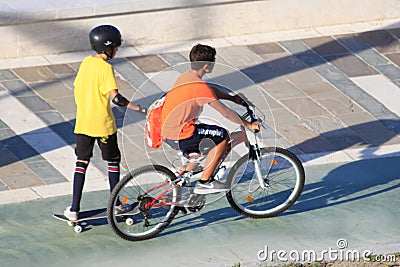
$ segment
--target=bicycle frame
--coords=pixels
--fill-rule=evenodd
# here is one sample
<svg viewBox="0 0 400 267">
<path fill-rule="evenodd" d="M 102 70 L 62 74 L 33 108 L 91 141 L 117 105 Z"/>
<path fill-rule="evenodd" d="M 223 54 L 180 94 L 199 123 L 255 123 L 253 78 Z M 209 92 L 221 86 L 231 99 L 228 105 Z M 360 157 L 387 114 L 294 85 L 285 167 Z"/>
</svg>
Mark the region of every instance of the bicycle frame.
<svg viewBox="0 0 400 267">
<path fill-rule="evenodd" d="M 214 176 L 221 166 L 233 148 L 243 143 L 249 150 L 249 159 L 254 162 L 255 169 L 259 183 L 262 188 L 266 188 L 259 166 L 256 162 L 260 157 L 260 149 L 257 142 L 257 138 L 255 144 L 251 144 L 248 138 L 246 130 L 244 126 L 239 126 L 240 131 L 235 131 L 230 134 L 230 140 L 225 151 L 220 160 L 212 176 Z M 179 179 L 181 180 L 176 180 L 174 184 L 162 191 L 161 193 L 154 197 L 152 197 L 152 201 L 145 204 L 145 208 L 149 209 L 152 207 L 159 207 L 168 205 L 170 206 L 179 204 L 179 201 L 173 202 L 161 201 L 161 203 L 156 203 L 157 201 L 169 198 L 164 195 L 169 192 L 174 188 L 183 186 L 186 181 L 183 179 Z M 165 182 L 155 186 L 151 188 L 142 195 L 138 196 L 137 200 L 140 201 L 141 200 L 152 192 L 168 184 L 170 182 L 166 181 Z M 257 120 L 252 110 L 246 105 L 247 112 L 243 116 L 244 118 L 249 117 L 253 121 Z M 205 158 L 200 156 L 203 160 Z"/>
<path fill-rule="evenodd" d="M 169 187 L 165 189 L 155 197 L 151 197 L 152 201 L 145 204 L 145 209 L 149 209 L 152 207 L 160 207 L 168 205 L 170 206 L 179 204 L 179 201 L 175 202 L 164 202 L 157 204 L 155 203 L 159 200 L 166 199 L 168 199 L 168 197 L 164 195 L 172 190 L 172 189 L 183 186 L 183 180 L 181 180 L 176 182 Z M 152 192 L 170 183 L 169 181 L 166 181 L 162 183 L 155 186 L 151 188 L 147 191 L 137 197 L 137 200 L 140 201 L 142 200 L 148 195 Z"/>
</svg>

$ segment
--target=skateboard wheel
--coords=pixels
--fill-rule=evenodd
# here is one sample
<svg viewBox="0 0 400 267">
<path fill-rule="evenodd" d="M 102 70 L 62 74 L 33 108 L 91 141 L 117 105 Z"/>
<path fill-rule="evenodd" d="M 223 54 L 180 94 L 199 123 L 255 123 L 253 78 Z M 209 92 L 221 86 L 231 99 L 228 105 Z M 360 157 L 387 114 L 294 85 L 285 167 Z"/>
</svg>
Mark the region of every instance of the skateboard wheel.
<svg viewBox="0 0 400 267">
<path fill-rule="evenodd" d="M 68 226 L 72 226 L 71 227 L 75 226 L 75 223 L 69 221 L 67 222 Z"/>
<path fill-rule="evenodd" d="M 74 227 L 74 231 L 77 233 L 81 233 L 82 231 L 82 227 L 79 225 L 75 225 Z"/>
<path fill-rule="evenodd" d="M 125 221 L 125 223 L 129 226 L 133 225 L 134 222 L 132 218 L 127 218 Z"/>
</svg>

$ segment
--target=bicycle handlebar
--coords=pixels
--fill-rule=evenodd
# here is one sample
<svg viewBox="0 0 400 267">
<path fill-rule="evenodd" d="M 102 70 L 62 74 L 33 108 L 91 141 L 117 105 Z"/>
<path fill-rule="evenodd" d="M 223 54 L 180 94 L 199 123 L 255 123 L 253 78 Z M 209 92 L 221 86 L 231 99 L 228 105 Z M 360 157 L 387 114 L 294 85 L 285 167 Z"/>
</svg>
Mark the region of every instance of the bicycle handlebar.
<svg viewBox="0 0 400 267">
<path fill-rule="evenodd" d="M 250 107 L 248 103 L 242 100 L 241 103 L 241 105 L 245 107 L 247 111 L 243 116 L 244 118 L 248 117 L 250 118 L 250 122 L 252 123 L 258 121 L 252 109 L 250 109 Z M 253 132 L 257 133 L 261 130 L 256 130 Z"/>
</svg>

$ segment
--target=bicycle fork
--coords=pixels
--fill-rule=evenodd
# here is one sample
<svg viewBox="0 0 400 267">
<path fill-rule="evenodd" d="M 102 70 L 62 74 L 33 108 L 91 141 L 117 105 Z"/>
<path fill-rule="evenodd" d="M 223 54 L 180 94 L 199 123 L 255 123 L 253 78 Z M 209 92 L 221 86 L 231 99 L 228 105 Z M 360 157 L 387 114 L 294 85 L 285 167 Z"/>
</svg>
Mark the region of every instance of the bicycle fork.
<svg viewBox="0 0 400 267">
<path fill-rule="evenodd" d="M 261 188 L 264 189 L 269 187 L 269 185 L 265 183 L 264 178 L 263 178 L 259 164 L 259 163 L 261 160 L 261 152 L 259 147 L 258 144 L 254 144 L 249 146 L 249 160 L 253 161 L 256 176 L 257 176 L 258 181 Z"/>
</svg>

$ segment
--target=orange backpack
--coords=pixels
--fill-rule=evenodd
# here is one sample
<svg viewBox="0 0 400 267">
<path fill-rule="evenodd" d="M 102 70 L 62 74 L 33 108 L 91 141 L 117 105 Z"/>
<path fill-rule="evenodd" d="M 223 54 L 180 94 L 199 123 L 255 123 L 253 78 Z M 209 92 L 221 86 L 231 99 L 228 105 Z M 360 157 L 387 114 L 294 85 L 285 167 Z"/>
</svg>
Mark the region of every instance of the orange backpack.
<svg viewBox="0 0 400 267">
<path fill-rule="evenodd" d="M 162 139 L 161 135 L 162 129 L 161 121 L 162 117 L 162 110 L 165 100 L 165 93 L 163 96 L 151 104 L 148 110 L 146 118 L 145 131 L 145 137 L 146 143 L 149 148 L 159 148 L 162 144 Z"/>
</svg>

